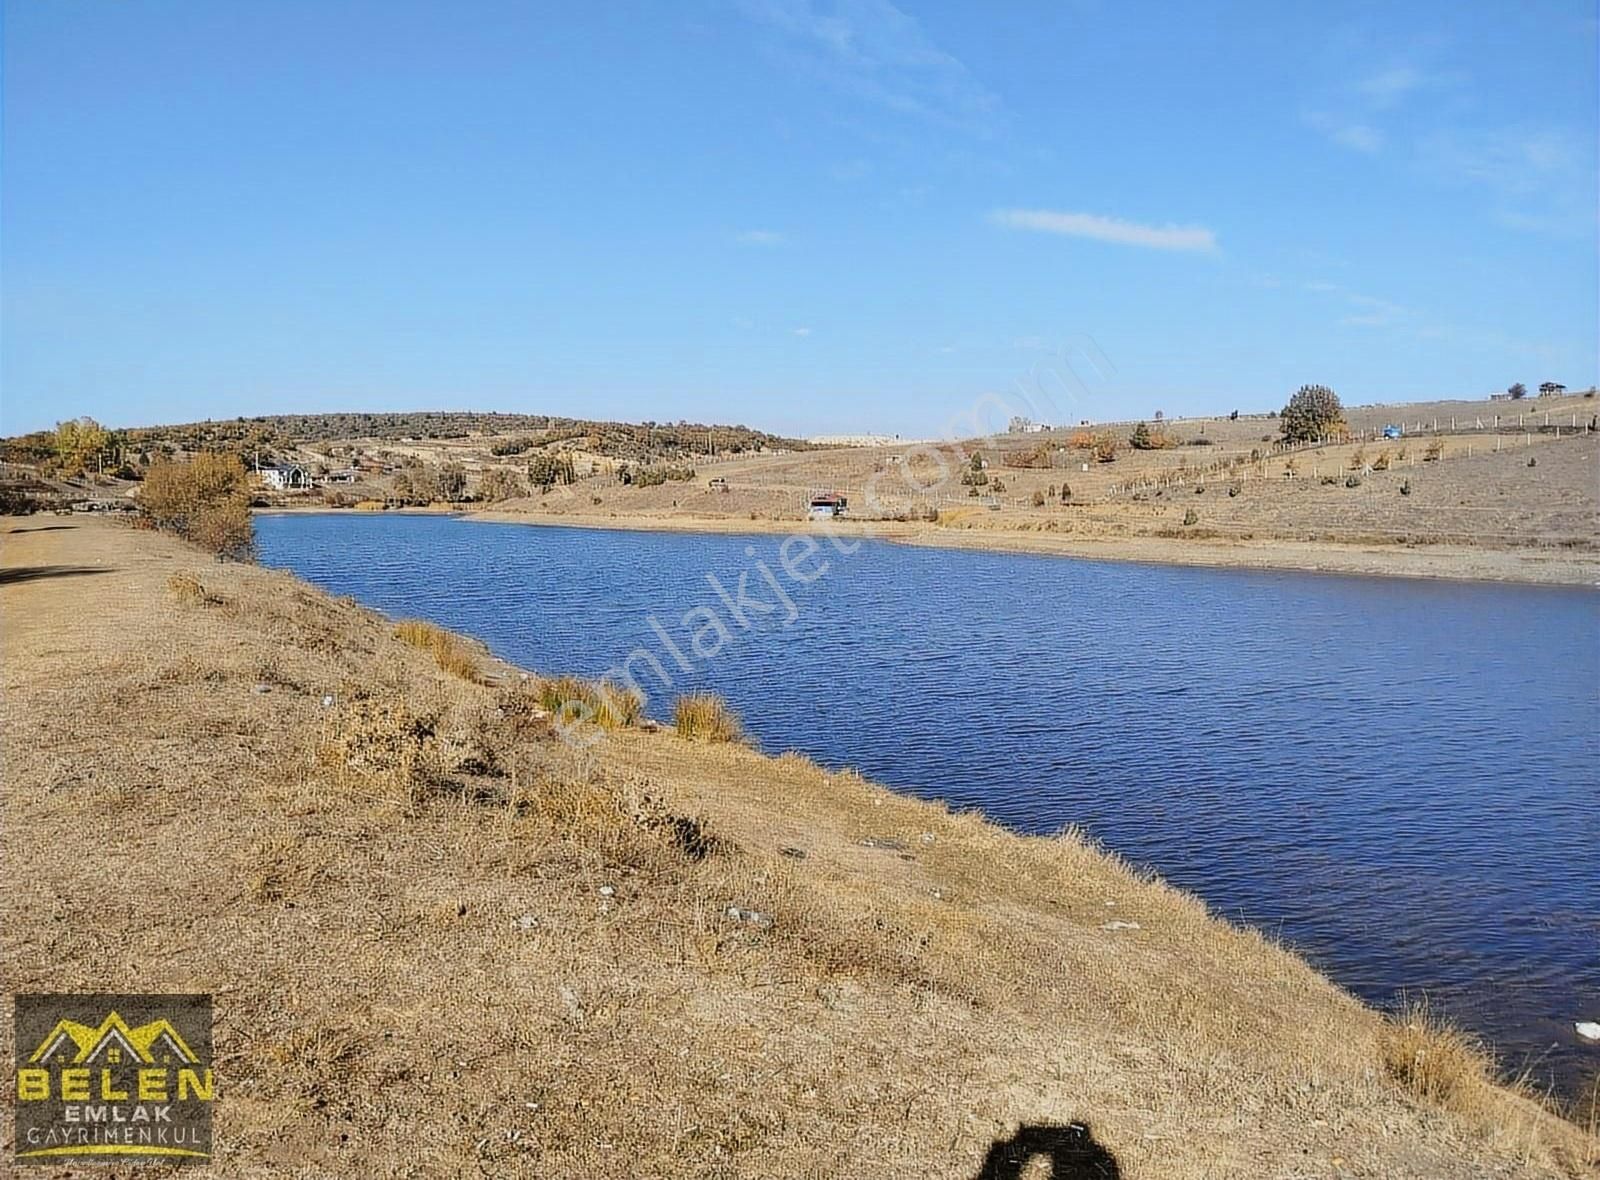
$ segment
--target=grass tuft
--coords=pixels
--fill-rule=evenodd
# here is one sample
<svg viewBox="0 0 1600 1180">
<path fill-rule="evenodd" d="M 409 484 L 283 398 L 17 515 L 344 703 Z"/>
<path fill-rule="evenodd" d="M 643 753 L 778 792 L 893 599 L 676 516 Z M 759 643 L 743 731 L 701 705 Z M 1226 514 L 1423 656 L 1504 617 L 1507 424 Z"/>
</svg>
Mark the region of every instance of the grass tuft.
<svg viewBox="0 0 1600 1180">
<path fill-rule="evenodd" d="M 571 676 L 563 676 L 541 682 L 538 699 L 542 707 L 566 724 L 592 723 L 608 730 L 627 728 L 636 724 L 643 716 L 643 698 L 635 691 L 601 683 L 595 683 Z"/>
<path fill-rule="evenodd" d="M 476 683 L 481 679 L 480 666 L 476 655 L 466 640 L 425 620 L 405 620 L 396 625 L 395 636 L 413 647 L 432 652 L 439 667 L 445 671 L 464 680 Z"/>
<path fill-rule="evenodd" d="M 1470 1110 L 1493 1083 L 1495 1074 L 1492 1060 L 1481 1046 L 1434 1014 L 1425 999 L 1410 1004 L 1390 1019 L 1379 1044 L 1385 1071 L 1416 1099 L 1427 1104 L 1459 1112 Z"/>
<path fill-rule="evenodd" d="M 742 737 L 742 727 L 740 721 L 722 698 L 713 694 L 690 694 L 679 698 L 675 705 L 674 720 L 678 734 L 685 738 L 715 742 L 738 742 Z"/>
</svg>

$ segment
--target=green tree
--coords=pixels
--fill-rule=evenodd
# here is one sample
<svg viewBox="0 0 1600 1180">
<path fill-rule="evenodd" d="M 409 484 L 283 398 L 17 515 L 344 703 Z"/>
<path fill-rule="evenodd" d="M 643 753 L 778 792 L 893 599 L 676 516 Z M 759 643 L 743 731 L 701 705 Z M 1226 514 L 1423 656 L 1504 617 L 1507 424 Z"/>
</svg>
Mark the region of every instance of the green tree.
<svg viewBox="0 0 1600 1180">
<path fill-rule="evenodd" d="M 1149 430 L 1145 422 L 1141 421 L 1135 427 L 1129 439 L 1129 445 L 1136 450 L 1147 450 L 1154 449 L 1154 444 Z"/>
<path fill-rule="evenodd" d="M 1334 391 L 1322 385 L 1304 385 L 1298 389 L 1281 411 L 1280 430 L 1285 441 L 1294 442 L 1308 441 L 1344 431 L 1345 426 L 1341 402 Z"/>
<path fill-rule="evenodd" d="M 1517 382 L 1508 387 L 1507 393 L 1514 400 L 1521 400 L 1526 397 L 1527 391 L 1526 387 L 1522 382 Z"/>
</svg>

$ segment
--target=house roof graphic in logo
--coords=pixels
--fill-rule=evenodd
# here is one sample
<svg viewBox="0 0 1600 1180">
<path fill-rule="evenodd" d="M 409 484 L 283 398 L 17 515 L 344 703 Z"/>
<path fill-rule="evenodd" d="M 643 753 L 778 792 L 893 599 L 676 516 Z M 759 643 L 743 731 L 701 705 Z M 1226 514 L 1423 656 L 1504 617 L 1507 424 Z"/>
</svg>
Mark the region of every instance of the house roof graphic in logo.
<svg viewBox="0 0 1600 1180">
<path fill-rule="evenodd" d="M 59 1021 L 29 1058 L 30 1064 L 144 1063 L 149 1064 L 169 1063 L 196 1064 L 200 1061 L 168 1019 L 160 1019 L 132 1028 L 113 1010 L 98 1027 L 63 1019 Z"/>
</svg>

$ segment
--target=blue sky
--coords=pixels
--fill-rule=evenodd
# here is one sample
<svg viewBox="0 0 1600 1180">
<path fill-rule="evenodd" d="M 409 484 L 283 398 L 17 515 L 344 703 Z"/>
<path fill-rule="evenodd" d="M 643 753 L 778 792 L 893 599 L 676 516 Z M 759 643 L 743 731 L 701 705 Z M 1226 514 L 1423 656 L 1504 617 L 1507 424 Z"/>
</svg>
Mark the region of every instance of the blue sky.
<svg viewBox="0 0 1600 1180">
<path fill-rule="evenodd" d="M 1349 403 L 1483 394 L 1514 381 L 1594 382 L 1597 350 L 1596 27 L 1593 3 L 829 4 L 766 0 L 707 5 L 347 2 L 33 2 L 5 4 L 1 432 L 16 433 L 84 412 L 116 425 L 290 411 L 480 408 L 624 419 L 737 421 L 791 433 L 874 430 L 931 436 L 986 395 L 1029 399 L 1055 420 L 1274 408 L 1301 382 L 1330 383 Z"/>
</svg>

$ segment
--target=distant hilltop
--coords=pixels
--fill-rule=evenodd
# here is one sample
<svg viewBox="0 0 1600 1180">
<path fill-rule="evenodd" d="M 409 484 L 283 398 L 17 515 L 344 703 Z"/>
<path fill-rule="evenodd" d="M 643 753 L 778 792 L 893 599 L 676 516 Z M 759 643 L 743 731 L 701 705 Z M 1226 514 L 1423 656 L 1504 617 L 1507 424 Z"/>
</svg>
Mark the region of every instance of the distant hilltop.
<svg viewBox="0 0 1600 1180">
<path fill-rule="evenodd" d="M 808 445 L 816 447 L 877 447 L 907 445 L 928 441 L 919 439 L 908 439 L 897 436 L 877 434 L 831 434 L 807 437 L 806 441 Z"/>
</svg>

